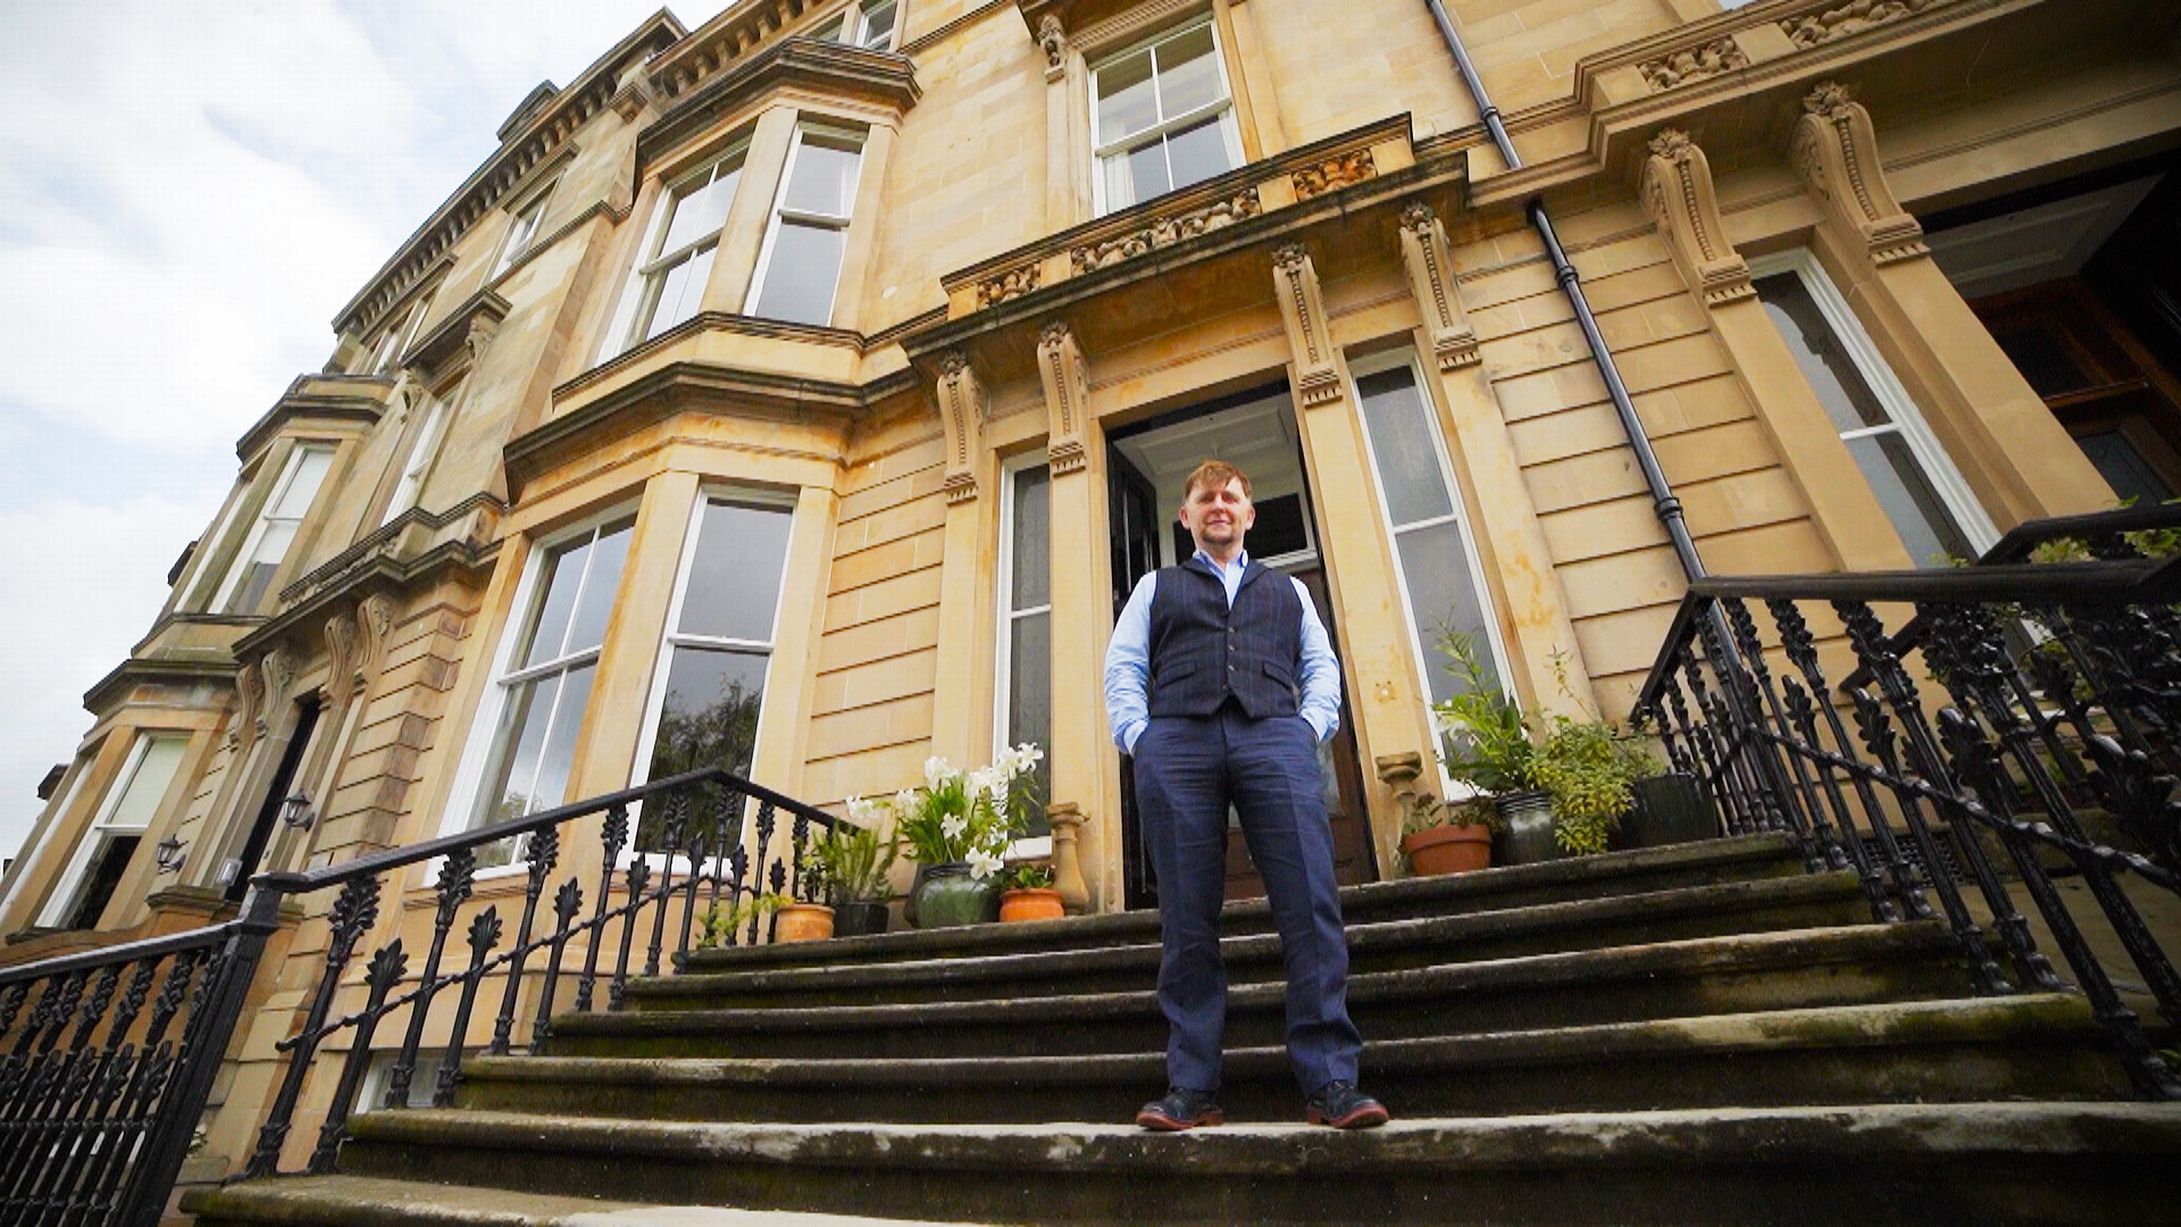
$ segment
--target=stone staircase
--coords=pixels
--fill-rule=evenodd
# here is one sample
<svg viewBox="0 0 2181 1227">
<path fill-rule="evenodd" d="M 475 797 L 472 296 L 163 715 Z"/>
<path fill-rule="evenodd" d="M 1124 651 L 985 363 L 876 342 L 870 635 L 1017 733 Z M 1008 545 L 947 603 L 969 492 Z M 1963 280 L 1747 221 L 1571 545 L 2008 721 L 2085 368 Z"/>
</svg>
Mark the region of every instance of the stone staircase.
<svg viewBox="0 0 2181 1227">
<path fill-rule="evenodd" d="M 2158 1221 L 2181 1195 L 2181 1106 L 2139 1103 L 2082 1000 L 2069 994 L 1973 997 L 1956 949 L 1937 923 L 1876 926 L 1851 874 L 1808 875 L 1788 842 L 1765 836 L 1347 890 L 1352 1012 L 1365 1037 L 1364 1083 L 1397 1113 L 1387 1129 L 1350 1135 L 1305 1126 L 1281 1046 L 1280 958 L 1263 903 L 1230 906 L 1224 919 L 1231 988 L 1223 1128 L 1150 1136 L 1127 1124 L 1136 1106 L 1162 1089 L 1164 1028 L 1155 1003 L 1156 916 L 1141 913 L 695 953 L 681 975 L 633 983 L 621 1011 L 560 1018 L 543 1053 L 469 1061 L 453 1109 L 375 1112 L 356 1120 L 337 1175 L 246 1182 L 184 1199 L 201 1223 L 468 1224 L 809 1222 L 784 1212 L 978 1222 L 1663 1222 L 1812 1220 Z"/>
</svg>

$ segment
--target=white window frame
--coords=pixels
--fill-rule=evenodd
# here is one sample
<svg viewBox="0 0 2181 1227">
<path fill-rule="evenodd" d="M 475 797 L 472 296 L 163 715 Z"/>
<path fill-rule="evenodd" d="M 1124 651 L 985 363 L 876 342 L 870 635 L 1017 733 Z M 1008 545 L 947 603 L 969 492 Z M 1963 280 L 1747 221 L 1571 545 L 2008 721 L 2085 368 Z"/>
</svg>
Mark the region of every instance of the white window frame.
<svg viewBox="0 0 2181 1227">
<path fill-rule="evenodd" d="M 1183 22 L 1100 57 L 1087 74 L 1088 104 L 1092 152 L 1091 174 L 1095 217 L 1143 202 L 1142 198 L 1116 203 L 1107 197 L 1105 165 L 1108 159 L 1157 140 L 1163 143 L 1171 133 L 1198 123 L 1209 116 L 1216 116 L 1231 161 L 1236 168 L 1244 164 L 1238 115 L 1235 109 L 1234 93 L 1216 21 L 1208 11 L 1199 18 Z M 1108 66 L 1159 44 L 1192 32 L 1201 26 L 1211 31 L 1212 51 L 1222 89 L 1220 99 L 1175 117 L 1163 116 L 1151 126 L 1134 133 L 1109 140 L 1100 132 L 1098 77 Z M 1163 100 L 1158 96 L 1156 55 L 1153 51 L 1153 89 L 1155 106 L 1163 112 Z M 1168 159 L 1168 182 L 1173 181 L 1172 166 Z"/>
<path fill-rule="evenodd" d="M 112 818 L 133 787 L 155 741 L 166 740 L 182 743 L 173 774 L 162 787 L 159 799 L 163 800 L 181 774 L 187 756 L 189 734 L 183 730 L 147 729 L 137 731 L 123 765 L 101 799 L 95 816 L 86 826 L 36 921 L 39 926 L 49 928 L 59 926 L 76 906 L 92 861 L 115 836 L 135 835 L 140 839 L 149 833 L 150 822 L 137 826 L 116 824 Z"/>
<path fill-rule="evenodd" d="M 708 245 L 716 257 L 735 198 L 739 196 L 741 174 L 748 169 L 749 138 L 735 140 L 715 156 L 709 157 L 689 170 L 663 182 L 639 249 L 640 255 L 630 273 L 600 358 L 608 358 L 642 345 L 657 307 L 656 294 L 673 268 L 696 260 Z M 721 212 L 721 226 L 697 236 L 670 252 L 656 250 L 666 239 L 677 190 L 702 177 L 715 182 L 720 167 L 737 160 L 735 189 Z"/>
<path fill-rule="evenodd" d="M 846 266 L 846 232 L 852 224 L 855 200 L 859 190 L 869 136 L 868 130 L 815 120 L 800 121 L 782 172 L 744 310 L 754 317 L 760 305 L 780 231 L 787 224 L 826 228 L 843 232 L 843 255 L 840 268 L 836 268 L 821 326 L 830 326 L 838 297 L 839 283 Z M 786 202 L 792 186 L 794 172 L 806 139 L 813 136 L 856 143 L 857 149 L 855 172 L 844 193 L 848 213 L 838 216 L 789 209 Z"/>
<path fill-rule="evenodd" d="M 1924 419 L 1916 403 L 1890 367 L 1825 270 L 1808 249 L 1797 248 L 1748 260 L 1752 281 L 1786 272 L 1796 274 L 1849 358 L 1891 420 L 1891 424 L 1836 431 L 1843 444 L 1864 437 L 1896 432 L 1909 448 L 1927 480 L 1974 549 L 1981 553 L 1997 542 L 2000 533 Z M 1918 566 L 1928 565 L 1928 560 L 1912 560 Z M 1835 425 L 1828 414 L 1825 425 Z"/>
<path fill-rule="evenodd" d="M 487 280 L 495 279 L 509 270 L 531 247 L 538 235 L 547 206 L 558 181 L 556 177 L 529 194 L 516 206 L 507 210 L 510 220 L 501 240 L 500 249 Z"/>
<path fill-rule="evenodd" d="M 824 41 L 832 41 L 875 51 L 892 52 L 897 38 L 902 6 L 901 0 L 853 0 L 838 14 L 823 20 L 813 27 L 809 36 Z M 871 9 L 890 6 L 893 11 L 882 32 L 870 22 Z M 874 34 L 883 37 L 884 46 L 873 46 Z"/>
<path fill-rule="evenodd" d="M 1401 534 L 1451 523 L 1457 526 L 1467 557 L 1469 579 L 1480 601 L 1487 650 L 1503 695 L 1520 704 L 1511 661 L 1504 642 L 1495 596 L 1484 567 L 1460 482 L 1451 459 L 1435 396 L 1426 382 L 1428 372 L 1413 349 L 1405 348 L 1350 362 L 1351 397 L 1368 462 L 1378 521 L 1385 535 L 1404 621 L 1427 718 L 1431 702 L 1430 670 L 1439 667 L 1431 642 L 1413 610 L 1398 538 Z M 1376 450 L 1363 409 L 1361 381 L 1364 377 L 1404 367 L 1409 370 L 1429 425 L 1438 469 L 1448 496 L 1450 511 L 1445 515 L 1394 527 Z M 1435 752 L 1443 796 L 1454 800 L 1475 795 L 1476 789 L 1452 780 Z M 1434 733 L 1440 727 L 1432 720 Z"/>
<path fill-rule="evenodd" d="M 433 292 L 428 292 L 421 296 L 403 323 L 397 326 L 390 323 L 381 338 L 379 348 L 375 353 L 369 373 L 374 375 L 385 374 L 397 366 L 401 357 L 412 345 L 420 331 L 433 299 Z"/>
<path fill-rule="evenodd" d="M 550 550 L 620 519 L 639 515 L 636 503 L 624 501 L 536 539 L 526 553 L 508 618 L 491 657 L 491 671 L 472 720 L 448 807 L 444 811 L 439 835 L 452 835 L 476 829 L 487 767 L 493 757 L 508 695 L 513 686 L 549 670 L 574 668 L 576 656 L 563 657 L 511 673 L 510 669 L 537 600 L 542 599 L 539 589 L 542 561 Z M 477 870 L 479 878 L 526 871 L 520 854 L 506 864 Z M 604 642 L 588 652 L 596 659 L 603 655 Z M 574 604 L 579 607 L 583 590 L 579 587 Z"/>
<path fill-rule="evenodd" d="M 655 652 L 653 675 L 646 692 L 646 709 L 631 770 L 631 787 L 647 783 L 675 649 L 681 646 L 727 648 L 753 652 L 762 648 L 766 656 L 765 693 L 772 694 L 776 678 L 778 628 L 786 600 L 786 578 L 793 553 L 784 558 L 768 638 L 763 641 L 689 634 L 678 630 L 699 545 L 705 511 L 713 501 L 779 507 L 789 513 L 788 533 L 792 551 L 797 500 L 794 492 L 760 487 L 714 487 L 701 490 L 691 509 L 665 625 Z M 753 771 L 765 745 L 766 723 L 761 705 L 757 734 L 752 747 Z"/>
<path fill-rule="evenodd" d="M 4 916 L 13 908 L 22 892 L 25 883 L 31 880 L 34 868 L 52 842 L 53 834 L 61 828 L 76 802 L 95 762 L 97 750 L 87 754 L 81 753 L 70 764 L 67 786 L 57 807 L 51 810 L 44 834 L 35 844 L 26 843 L 12 866 L 13 880 L 9 883 L 4 899 L 0 899 L 0 916 Z"/>
<path fill-rule="evenodd" d="M 249 569 L 250 561 L 267 530 L 267 526 L 276 519 L 287 519 L 273 514 L 301 470 L 308 455 L 321 452 L 327 456 L 326 476 L 330 476 L 333 464 L 337 457 L 337 446 L 331 442 L 312 441 L 298 444 L 290 454 L 282 472 L 269 492 L 241 546 L 231 560 L 208 608 L 209 612 L 222 613 Z M 293 518 L 298 530 L 289 547 L 291 551 L 301 539 L 301 527 L 315 507 L 317 496 L 324 490 L 324 478 L 320 479 L 319 489 L 313 491 L 311 503 L 300 516 Z M 254 611 L 234 611 L 245 616 Z"/>
<path fill-rule="evenodd" d="M 435 462 L 451 418 L 450 399 L 425 393 L 426 404 L 423 418 L 380 526 L 384 527 L 418 504 L 424 483 Z"/>
<path fill-rule="evenodd" d="M 192 562 L 195 572 L 190 578 L 189 605 L 207 613 L 214 607 L 210 598 L 224 575 L 213 568 L 220 544 L 228 539 L 247 496 L 250 483 L 241 479 L 234 486 L 211 531 L 199 540 Z"/>
<path fill-rule="evenodd" d="M 1046 605 L 1019 610 L 1012 606 L 1017 476 L 1026 470 L 1049 467 L 1049 453 L 1041 450 L 1005 460 L 1000 470 L 999 537 L 996 597 L 997 609 L 993 739 L 992 752 L 994 759 L 1011 745 L 1008 740 L 1011 680 L 1011 652 L 1015 622 L 1023 618 L 1043 614 L 1047 620 L 1049 645 L 1053 605 L 1049 583 Z M 1009 859 L 1033 859 L 1052 855 L 1052 841 L 1049 835 L 1025 837 L 1012 842 L 1003 855 Z M 1050 763 L 1052 746 L 1040 746 Z M 1048 470 L 1047 483 L 1049 501 L 1052 476 Z M 1050 576 L 1050 541 L 1048 537 L 1048 572 Z"/>
</svg>

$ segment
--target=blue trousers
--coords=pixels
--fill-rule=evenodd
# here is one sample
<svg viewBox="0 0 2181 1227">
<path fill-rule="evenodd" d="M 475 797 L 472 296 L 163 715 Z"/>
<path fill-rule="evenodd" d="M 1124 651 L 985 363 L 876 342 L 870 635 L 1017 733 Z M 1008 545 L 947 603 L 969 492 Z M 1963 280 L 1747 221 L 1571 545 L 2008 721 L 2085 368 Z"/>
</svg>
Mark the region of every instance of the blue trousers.
<svg viewBox="0 0 2181 1227">
<path fill-rule="evenodd" d="M 1286 1042 L 1293 1071 L 1305 1095 L 1334 1080 L 1355 1082 L 1362 1039 L 1349 1017 L 1345 996 L 1348 955 L 1335 881 L 1333 849 L 1313 729 L 1299 716 L 1252 720 L 1231 702 L 1211 717 L 1154 717 L 1139 737 L 1133 756 L 1138 813 L 1157 877 L 1163 952 L 1157 999 L 1170 1026 L 1167 1059 L 1169 1084 L 1210 1093 L 1219 1089 L 1227 980 L 1218 945 L 1218 919 L 1224 892 L 1229 805 L 1237 811 L 1250 854 L 1265 885 L 1280 941 L 1286 977 Z"/>
</svg>

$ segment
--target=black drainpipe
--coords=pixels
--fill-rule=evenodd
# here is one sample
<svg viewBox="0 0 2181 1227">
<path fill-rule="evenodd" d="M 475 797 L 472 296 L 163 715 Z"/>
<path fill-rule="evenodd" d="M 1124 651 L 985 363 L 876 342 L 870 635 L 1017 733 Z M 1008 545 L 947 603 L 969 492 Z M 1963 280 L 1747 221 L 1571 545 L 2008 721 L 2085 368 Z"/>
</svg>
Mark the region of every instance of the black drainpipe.
<svg viewBox="0 0 2181 1227">
<path fill-rule="evenodd" d="M 1540 198 L 1531 198 L 1524 211 L 1544 243 L 1558 281 L 1569 300 L 1654 501 L 1654 511 L 1664 527 L 1686 577 L 1695 580 L 1707 574 L 1685 520 L 1682 505 L 1671 489 L 1584 293 L 1577 270 L 1571 264 Z M 1509 170 L 1522 168 L 1522 161 L 1441 0 L 1425 0 L 1496 147 Z"/>
</svg>

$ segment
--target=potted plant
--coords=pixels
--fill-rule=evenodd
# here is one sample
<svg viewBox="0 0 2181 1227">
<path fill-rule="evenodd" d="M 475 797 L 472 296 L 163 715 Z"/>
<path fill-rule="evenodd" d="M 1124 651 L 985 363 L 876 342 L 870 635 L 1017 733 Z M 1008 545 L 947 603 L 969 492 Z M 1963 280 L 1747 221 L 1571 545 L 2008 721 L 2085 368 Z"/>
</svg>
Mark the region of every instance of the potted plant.
<svg viewBox="0 0 2181 1227">
<path fill-rule="evenodd" d="M 723 908 L 717 901 L 710 904 L 700 918 L 701 929 L 695 947 L 703 951 L 735 943 L 737 934 L 757 918 L 775 913 L 797 902 L 785 893 L 760 893 Z M 828 909 L 827 932 L 830 933 L 830 909 Z M 776 933 L 775 940 L 783 940 Z"/>
<path fill-rule="evenodd" d="M 834 933 L 834 909 L 826 904 L 800 901 L 784 896 L 775 896 L 781 901 L 776 904 L 773 941 L 779 943 L 815 941 L 829 939 Z"/>
<path fill-rule="evenodd" d="M 1550 795 L 1534 779 L 1535 752 L 1529 718 L 1501 689 L 1497 679 L 1483 661 L 1474 636 L 1442 626 L 1437 645 L 1459 687 L 1457 693 L 1432 705 L 1441 728 L 1442 759 L 1450 779 L 1470 785 L 1493 805 L 1499 820 L 1494 829 L 1502 846 L 1495 859 L 1510 863 L 1524 863 L 1556 856 Z"/>
<path fill-rule="evenodd" d="M 1634 740 L 1620 737 L 1612 724 L 1595 718 L 1578 719 L 1556 714 L 1548 719 L 1550 730 L 1538 747 L 1531 769 L 1532 779 L 1549 793 L 1554 818 L 1553 837 L 1560 851 L 1570 855 L 1590 855 L 1606 851 L 1623 818 L 1633 806 L 1635 781 L 1659 773 L 1657 764 Z"/>
<path fill-rule="evenodd" d="M 1412 795 L 1404 822 L 1400 848 L 1415 876 L 1431 876 L 1474 871 L 1491 867 L 1493 835 L 1500 824 L 1496 811 L 1486 799 L 1447 803 L 1426 791 Z"/>
<path fill-rule="evenodd" d="M 890 873 L 899 852 L 899 835 L 882 840 L 877 830 L 862 820 L 877 818 L 877 807 L 858 798 L 850 801 L 849 814 L 859 822 L 837 824 L 811 846 L 823 882 L 829 886 L 835 914 L 835 933 L 842 936 L 878 934 L 887 931 Z"/>
<path fill-rule="evenodd" d="M 1028 817 L 1038 803 L 1034 766 L 1044 756 L 1029 743 L 1002 751 L 993 764 L 973 770 L 957 769 L 936 755 L 926 761 L 924 785 L 900 791 L 891 801 L 853 802 L 871 813 L 891 810 L 896 836 L 919 866 L 904 911 L 910 924 L 924 929 L 992 920 L 997 912 L 998 876 L 1006 848 L 1027 828 Z"/>
<path fill-rule="evenodd" d="M 1002 892 L 1000 898 L 1000 920 L 1007 923 L 1061 918 L 1066 913 L 1060 893 L 1052 888 L 1053 874 L 1049 863 L 1027 862 L 1010 867 L 1002 876 Z"/>
<path fill-rule="evenodd" d="M 1622 836 L 1627 846 L 1636 848 L 1655 847 L 1714 838 L 1720 833 L 1719 815 L 1708 792 L 1696 777 L 1685 772 L 1659 769 L 1654 760 L 1649 774 L 1640 775 L 1633 784 L 1634 804 L 1623 825 Z"/>
</svg>

